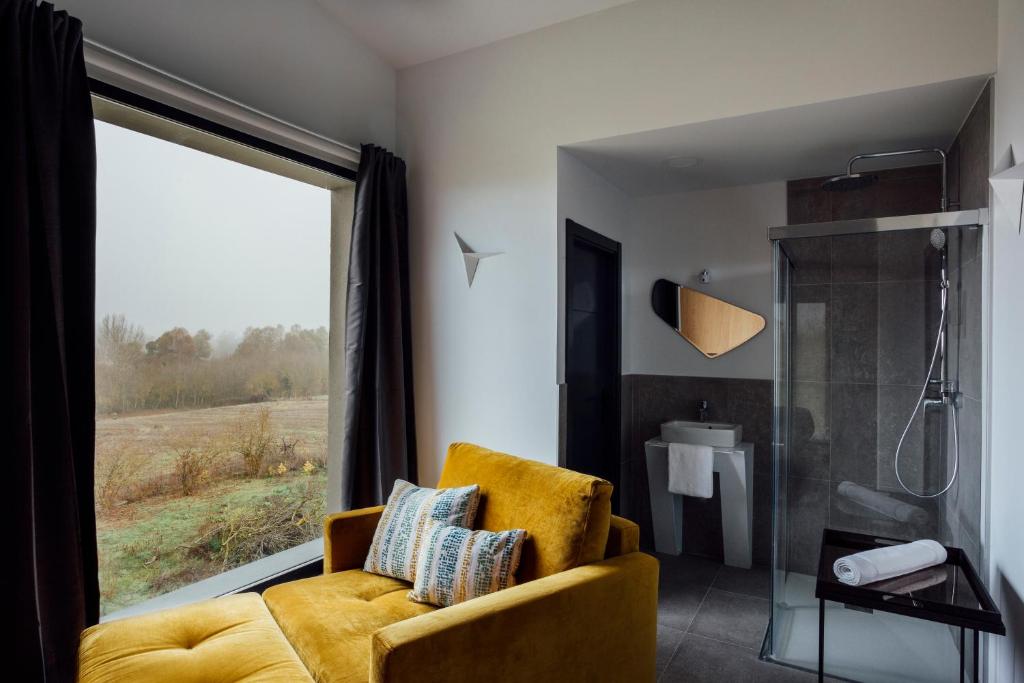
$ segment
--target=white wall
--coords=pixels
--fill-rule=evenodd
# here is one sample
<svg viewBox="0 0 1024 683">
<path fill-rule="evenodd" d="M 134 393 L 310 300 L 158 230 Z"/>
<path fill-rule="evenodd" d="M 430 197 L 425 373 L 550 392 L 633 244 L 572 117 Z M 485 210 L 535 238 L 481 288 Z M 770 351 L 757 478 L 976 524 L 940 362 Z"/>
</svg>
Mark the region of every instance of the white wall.
<svg viewBox="0 0 1024 683">
<path fill-rule="evenodd" d="M 991 234 L 992 280 L 991 416 L 990 453 L 989 546 L 990 586 L 1002 611 L 1009 630 L 1006 638 L 990 638 L 990 680 L 999 683 L 1024 683 L 1024 513 L 1024 497 L 1020 494 L 1024 475 L 1024 454 L 1020 439 L 1021 392 L 1024 385 L 1024 357 L 1020 354 L 1024 340 L 1024 239 L 1017 232 L 1018 214 L 995 201 Z M 997 172 L 1008 167 L 1010 144 L 1016 148 L 1018 164 L 1024 160 L 1024 0 L 999 0 L 998 69 L 995 81 L 993 156 Z"/>
<path fill-rule="evenodd" d="M 786 224 L 786 183 L 778 182 L 642 198 L 637 201 L 630 221 L 628 258 L 624 258 L 624 271 L 627 277 L 624 296 L 628 303 L 624 334 L 629 338 L 629 354 L 623 373 L 771 379 L 773 346 L 771 332 L 772 302 L 771 247 L 767 237 L 767 226 Z M 653 281 L 662 277 L 717 297 L 764 316 L 769 325 L 756 338 L 719 358 L 710 360 L 685 341 L 654 314 L 649 301 Z M 711 272 L 711 283 L 700 284 L 699 273 L 706 268 Z"/>
<path fill-rule="evenodd" d="M 643 0 L 398 72 L 398 150 L 409 163 L 417 425 L 422 481 L 435 481 L 448 442 L 464 438 L 548 462 L 557 462 L 558 231 L 556 146 L 562 144 L 989 73 L 995 69 L 995 0 L 904 0 L 739 2 L 682 2 L 678 0 Z M 462 233 L 475 248 L 504 250 L 507 255 L 483 264 L 473 289 L 467 289 L 452 231 Z"/>
<path fill-rule="evenodd" d="M 771 305 L 771 247 L 766 235 L 768 226 L 786 224 L 786 184 L 780 182 L 634 198 L 564 149 L 557 150 L 557 214 L 559 263 L 564 267 L 564 228 L 567 217 L 622 244 L 623 295 L 622 374 L 649 374 L 770 379 L 772 370 Z M 650 294 L 654 280 L 664 277 L 763 315 L 770 322 L 765 331 L 746 344 L 719 359 L 708 359 L 683 340 L 652 312 Z M 556 361 L 559 382 L 564 381 L 564 323 L 557 328 L 559 351 Z M 558 278 L 558 321 L 564 321 L 564 278 Z M 712 282 L 706 285 L 698 283 L 699 272 L 706 267 L 712 272 Z"/>
<path fill-rule="evenodd" d="M 84 21 L 85 36 L 144 62 L 287 121 L 352 146 L 370 142 L 393 147 L 395 134 L 395 71 L 313 0 L 130 0 L 57 0 L 56 5 Z"/>
</svg>

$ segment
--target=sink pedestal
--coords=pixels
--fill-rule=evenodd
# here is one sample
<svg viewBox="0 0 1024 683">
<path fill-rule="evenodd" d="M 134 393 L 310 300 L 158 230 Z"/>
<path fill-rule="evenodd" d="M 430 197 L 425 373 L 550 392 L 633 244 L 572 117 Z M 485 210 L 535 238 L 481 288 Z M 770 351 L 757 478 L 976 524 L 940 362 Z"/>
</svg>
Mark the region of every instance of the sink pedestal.
<svg viewBox="0 0 1024 683">
<path fill-rule="evenodd" d="M 732 447 L 714 448 L 713 470 L 719 474 L 722 516 L 724 564 L 749 569 L 752 559 L 753 464 L 753 443 L 744 442 Z M 668 443 L 656 438 L 646 441 L 645 447 L 655 546 L 658 553 L 680 555 L 684 550 L 682 496 L 670 493 L 668 489 Z"/>
</svg>

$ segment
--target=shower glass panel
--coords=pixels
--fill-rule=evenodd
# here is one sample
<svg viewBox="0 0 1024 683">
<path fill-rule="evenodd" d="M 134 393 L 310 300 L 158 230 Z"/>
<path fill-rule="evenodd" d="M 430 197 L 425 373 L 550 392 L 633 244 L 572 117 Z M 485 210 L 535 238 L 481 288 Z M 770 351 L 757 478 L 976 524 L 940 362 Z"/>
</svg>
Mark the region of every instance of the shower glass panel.
<svg viewBox="0 0 1024 683">
<path fill-rule="evenodd" d="M 866 221 L 803 226 L 774 241 L 774 373 L 772 618 L 763 656 L 781 663 L 814 671 L 817 666 L 818 601 L 813 597 L 822 530 L 832 528 L 907 540 L 929 538 L 966 549 L 981 574 L 985 575 L 975 539 L 981 534 L 971 519 L 974 499 L 980 500 L 980 378 L 980 358 L 981 226 L 937 218 L 942 234 L 932 232 L 936 222 L 923 219 L 921 229 L 887 229 Z M 888 613 L 869 613 L 826 602 L 826 674 L 854 681 L 958 681 L 959 630 Z M 893 464 L 901 438 L 899 470 L 903 486 L 918 494 L 939 493 L 958 472 L 948 492 L 932 498 L 919 497 L 903 489 Z M 945 328 L 937 353 L 944 281 L 948 281 Z M 959 407 L 959 466 L 956 459 L 953 403 Z M 914 410 L 928 379 L 927 402 Z"/>
<path fill-rule="evenodd" d="M 790 305 L 792 265 L 781 242 L 777 241 L 773 243 L 773 278 L 774 290 L 773 313 L 774 354 L 773 417 L 773 558 L 772 591 L 774 595 L 781 595 L 785 592 L 786 562 L 788 555 L 787 510 L 787 499 L 790 390 Z M 782 632 L 770 627 L 764 644 L 772 652 L 778 652 L 783 644 L 778 642 L 777 637 Z M 773 615 L 778 612 L 777 605 L 773 603 Z"/>
</svg>

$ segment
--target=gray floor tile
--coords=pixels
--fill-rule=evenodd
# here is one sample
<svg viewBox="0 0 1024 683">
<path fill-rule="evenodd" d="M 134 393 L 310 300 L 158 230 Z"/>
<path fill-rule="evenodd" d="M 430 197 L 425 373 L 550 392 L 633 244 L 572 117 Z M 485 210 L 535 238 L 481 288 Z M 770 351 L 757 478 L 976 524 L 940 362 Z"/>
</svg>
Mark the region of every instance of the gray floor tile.
<svg viewBox="0 0 1024 683">
<path fill-rule="evenodd" d="M 748 569 L 726 566 L 722 566 L 712 585 L 716 589 L 766 599 L 770 597 L 771 574 L 769 567 L 754 567 Z"/>
<path fill-rule="evenodd" d="M 657 628 L 657 647 L 656 670 L 659 675 L 664 671 L 683 638 L 685 632 L 659 624 Z"/>
<path fill-rule="evenodd" d="M 689 629 L 692 633 L 755 650 L 760 650 L 769 617 L 769 600 L 731 593 L 712 588 L 704 599 Z"/>
<path fill-rule="evenodd" d="M 657 553 L 655 557 L 660 561 L 660 578 L 662 582 L 670 582 L 676 584 L 689 584 L 710 586 L 722 565 L 717 561 L 702 557 L 684 554 L 675 556 Z"/>
<path fill-rule="evenodd" d="M 798 683 L 816 680 L 813 675 L 791 669 L 775 664 L 759 661 L 757 652 L 693 634 L 686 634 L 668 666 L 658 679 L 662 683 L 692 683 L 737 681 L 752 681 L 774 683 Z"/>
<path fill-rule="evenodd" d="M 707 585 L 683 582 L 667 581 L 663 578 L 660 583 L 659 590 L 658 623 L 680 631 L 686 631 L 690 626 L 703 600 L 709 589 Z"/>
<path fill-rule="evenodd" d="M 660 554 L 656 556 L 661 563 L 659 581 L 659 624 L 683 631 L 687 630 L 695 617 L 698 609 L 721 566 L 718 562 L 704 558 L 688 555 L 673 556 Z"/>
</svg>

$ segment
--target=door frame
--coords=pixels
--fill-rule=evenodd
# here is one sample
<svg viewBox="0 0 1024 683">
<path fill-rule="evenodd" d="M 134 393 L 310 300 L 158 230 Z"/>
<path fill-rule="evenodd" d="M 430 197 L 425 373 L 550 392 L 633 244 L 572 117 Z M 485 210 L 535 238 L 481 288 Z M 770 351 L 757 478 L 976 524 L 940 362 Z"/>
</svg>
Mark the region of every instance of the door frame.
<svg viewBox="0 0 1024 683">
<path fill-rule="evenodd" d="M 615 449 L 619 456 L 616 465 L 618 469 L 617 481 L 611 482 L 615 485 L 614 496 L 616 501 L 620 500 L 619 489 L 622 479 L 621 467 L 622 459 L 622 261 L 622 246 L 620 242 L 611 239 L 568 218 L 565 224 L 565 249 L 566 263 L 563 286 L 564 327 L 563 331 L 565 342 L 563 350 L 563 365 L 566 369 L 565 382 L 566 389 L 565 400 L 566 409 L 564 462 L 560 463 L 563 467 L 571 468 L 574 464 L 570 461 L 572 435 L 569 430 L 568 419 L 569 393 L 568 358 L 570 334 L 570 301 L 571 291 L 569 286 L 570 260 L 574 241 L 579 240 L 614 257 L 615 271 L 615 290 L 617 294 L 614 299 L 614 339 L 615 357 L 614 370 L 617 379 L 614 383 L 614 405 L 617 418 L 614 422 Z"/>
</svg>

